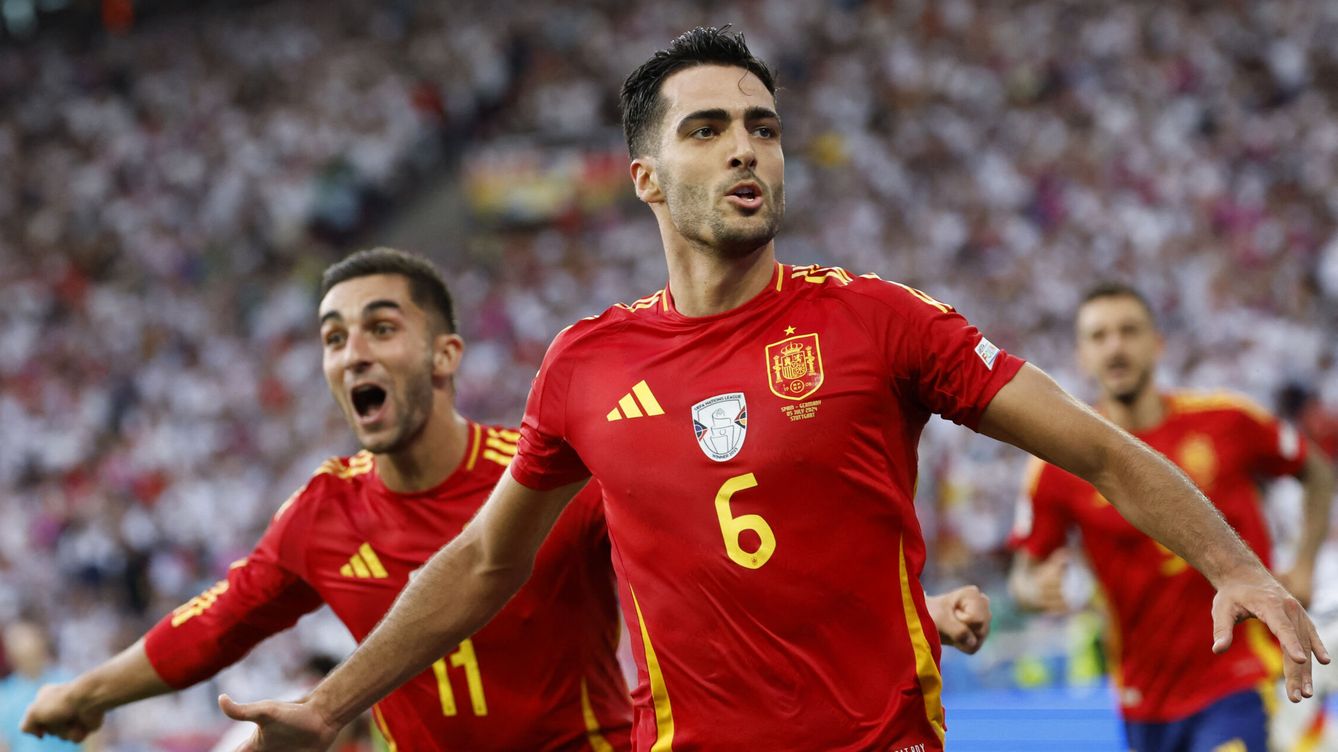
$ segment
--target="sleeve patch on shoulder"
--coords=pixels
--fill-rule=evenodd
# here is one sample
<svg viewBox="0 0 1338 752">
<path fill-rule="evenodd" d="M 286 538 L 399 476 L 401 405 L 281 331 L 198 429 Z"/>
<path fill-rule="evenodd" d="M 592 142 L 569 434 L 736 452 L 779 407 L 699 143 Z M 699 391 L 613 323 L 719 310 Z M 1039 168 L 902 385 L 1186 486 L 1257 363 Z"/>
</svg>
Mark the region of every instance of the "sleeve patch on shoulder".
<svg viewBox="0 0 1338 752">
<path fill-rule="evenodd" d="M 992 370 L 1001 350 L 986 338 L 982 337 L 980 341 L 975 348 L 975 352 L 989 370 Z"/>
</svg>

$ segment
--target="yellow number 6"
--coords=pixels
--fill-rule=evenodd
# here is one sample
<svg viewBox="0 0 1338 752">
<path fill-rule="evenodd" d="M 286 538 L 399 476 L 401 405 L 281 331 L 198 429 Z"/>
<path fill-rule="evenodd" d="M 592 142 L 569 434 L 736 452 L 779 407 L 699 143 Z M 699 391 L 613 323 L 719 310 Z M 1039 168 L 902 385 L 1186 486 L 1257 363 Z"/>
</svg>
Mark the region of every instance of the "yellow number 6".
<svg viewBox="0 0 1338 752">
<path fill-rule="evenodd" d="M 732 561 L 748 569 L 757 569 L 763 566 L 775 552 L 776 542 L 773 532 L 764 518 L 756 514 L 732 516 L 730 505 L 731 497 L 738 492 L 758 486 L 753 472 L 727 479 L 718 491 L 715 500 L 715 506 L 727 554 Z M 740 534 L 746 530 L 753 530 L 760 539 L 760 544 L 756 551 L 748 553 L 739 544 Z"/>
</svg>

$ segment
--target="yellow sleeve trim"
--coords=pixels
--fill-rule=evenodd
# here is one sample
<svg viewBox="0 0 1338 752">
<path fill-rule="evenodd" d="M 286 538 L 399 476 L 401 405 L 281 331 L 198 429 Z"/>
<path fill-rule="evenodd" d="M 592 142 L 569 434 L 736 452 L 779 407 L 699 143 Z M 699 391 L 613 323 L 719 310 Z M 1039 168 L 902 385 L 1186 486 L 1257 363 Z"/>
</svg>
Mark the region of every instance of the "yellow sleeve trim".
<svg viewBox="0 0 1338 752">
<path fill-rule="evenodd" d="M 345 480 L 371 472 L 374 467 L 374 456 L 369 452 L 364 450 L 348 458 L 347 464 L 337 458 L 331 458 L 326 461 L 313 473 L 313 477 L 325 474 L 330 474 L 341 480 Z"/>
<path fill-rule="evenodd" d="M 1253 400 L 1241 394 L 1227 391 L 1203 392 L 1184 391 L 1172 393 L 1170 397 L 1172 408 L 1177 412 L 1189 413 L 1194 412 L 1204 412 L 1216 410 L 1236 410 L 1245 413 L 1258 422 L 1268 424 L 1276 420 L 1271 413 Z"/>
</svg>

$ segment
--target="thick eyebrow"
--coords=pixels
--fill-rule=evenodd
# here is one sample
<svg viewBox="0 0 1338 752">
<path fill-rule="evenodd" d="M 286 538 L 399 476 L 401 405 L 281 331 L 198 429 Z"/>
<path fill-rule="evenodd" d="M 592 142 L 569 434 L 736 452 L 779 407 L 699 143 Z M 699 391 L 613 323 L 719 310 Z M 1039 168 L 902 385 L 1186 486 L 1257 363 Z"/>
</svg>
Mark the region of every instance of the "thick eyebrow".
<svg viewBox="0 0 1338 752">
<path fill-rule="evenodd" d="M 695 111 L 684 116 L 679 122 L 678 129 L 682 129 L 689 124 L 695 121 L 728 121 L 732 119 L 728 111 L 722 108 L 713 108 Z M 780 121 L 779 115 L 772 109 L 761 106 L 751 106 L 744 111 L 744 118 L 745 122 L 770 119 Z"/>
<path fill-rule="evenodd" d="M 387 299 L 377 299 L 366 304 L 363 308 L 362 315 L 365 317 L 379 309 L 393 309 L 397 311 L 403 311 L 402 307 L 398 302 Z M 328 320 L 342 320 L 342 317 L 338 311 L 332 310 L 321 315 L 319 322 L 323 326 Z"/>
</svg>

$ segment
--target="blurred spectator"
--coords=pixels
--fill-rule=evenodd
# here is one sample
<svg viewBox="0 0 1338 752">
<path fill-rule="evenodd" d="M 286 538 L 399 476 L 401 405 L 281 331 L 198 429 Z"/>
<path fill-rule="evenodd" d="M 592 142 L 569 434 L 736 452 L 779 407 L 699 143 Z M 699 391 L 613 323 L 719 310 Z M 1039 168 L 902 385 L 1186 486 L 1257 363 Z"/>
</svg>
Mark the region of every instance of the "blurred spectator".
<svg viewBox="0 0 1338 752">
<path fill-rule="evenodd" d="M 54 752 L 58 750 L 78 750 L 82 746 L 53 738 L 41 739 L 22 734 L 19 730 L 25 709 L 43 684 L 68 680 L 71 676 L 54 665 L 44 630 L 34 622 L 22 620 L 9 623 L 3 630 L 4 655 L 12 670 L 9 676 L 0 680 L 0 749 L 4 752 Z M 84 747 L 91 749 L 96 745 L 86 741 Z"/>
</svg>

